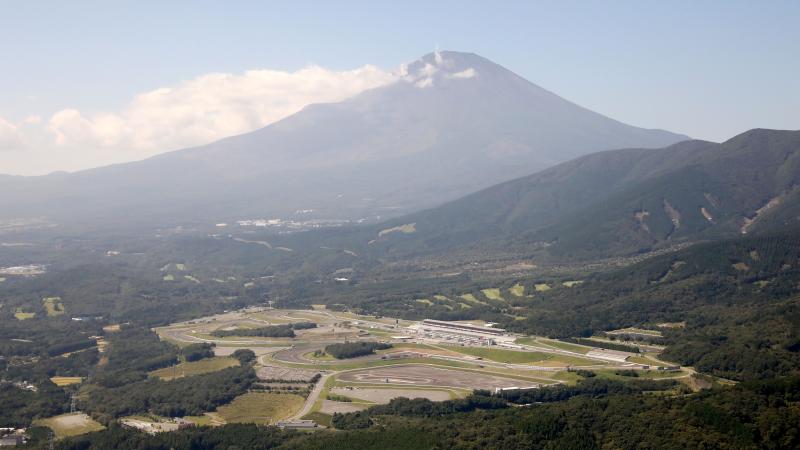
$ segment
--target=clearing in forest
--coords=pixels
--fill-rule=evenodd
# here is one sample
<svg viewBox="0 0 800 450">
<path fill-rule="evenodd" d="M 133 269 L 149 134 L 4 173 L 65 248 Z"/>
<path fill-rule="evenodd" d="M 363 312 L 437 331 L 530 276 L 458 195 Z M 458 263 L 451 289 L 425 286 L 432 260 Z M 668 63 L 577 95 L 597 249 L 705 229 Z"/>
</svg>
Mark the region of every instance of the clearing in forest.
<svg viewBox="0 0 800 450">
<path fill-rule="evenodd" d="M 481 291 L 486 297 L 487 298 L 491 300 L 504 301 L 499 288 L 488 288 Z"/>
<path fill-rule="evenodd" d="M 291 394 L 281 394 L 257 392 L 251 392 L 237 397 L 229 404 L 219 407 L 215 415 L 220 416 L 226 423 L 252 423 L 265 425 L 274 423 L 292 416 L 303 406 L 305 400 L 302 396 Z"/>
<path fill-rule="evenodd" d="M 59 376 L 55 376 L 50 378 L 51 382 L 60 387 L 72 385 L 81 383 L 83 379 L 82 377 L 73 377 Z"/>
<path fill-rule="evenodd" d="M 240 364 L 238 360 L 230 357 L 214 357 L 192 362 L 184 362 L 174 366 L 164 368 L 150 372 L 148 376 L 157 377 L 163 380 L 169 380 L 177 378 L 214 372 L 230 367 L 237 366 Z"/>
<path fill-rule="evenodd" d="M 50 317 L 62 315 L 66 312 L 60 297 L 47 297 L 43 299 L 43 303 L 46 309 L 48 317 Z"/>
<path fill-rule="evenodd" d="M 40 419 L 33 422 L 34 426 L 43 426 L 51 429 L 57 438 L 61 438 L 89 433 L 106 429 L 103 425 L 93 420 L 87 415 L 83 413 L 75 413 L 71 414 L 65 414 L 44 419 Z"/>
</svg>

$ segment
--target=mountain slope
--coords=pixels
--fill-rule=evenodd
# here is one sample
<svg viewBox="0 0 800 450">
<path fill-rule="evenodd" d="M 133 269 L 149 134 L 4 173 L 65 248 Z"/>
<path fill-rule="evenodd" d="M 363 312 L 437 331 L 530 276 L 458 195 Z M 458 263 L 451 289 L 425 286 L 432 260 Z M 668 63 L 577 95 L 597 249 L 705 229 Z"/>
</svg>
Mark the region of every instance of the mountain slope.
<svg viewBox="0 0 800 450">
<path fill-rule="evenodd" d="M 372 252 L 400 257 L 451 251 L 460 248 L 528 251 L 546 247 L 549 254 L 564 257 L 605 256 L 636 252 L 689 240 L 736 236 L 764 229 L 778 228 L 797 221 L 800 197 L 800 131 L 752 130 L 720 144 L 701 141 L 685 141 L 660 150 L 626 149 L 588 155 L 532 175 L 498 185 L 436 208 L 393 220 L 371 230 Z M 379 231 L 412 224 L 413 232 L 395 232 L 379 235 Z"/>
<path fill-rule="evenodd" d="M 257 131 L 200 147 L 163 154 L 143 161 L 68 174 L 0 179 L 0 186 L 5 194 L 0 200 L 0 218 L 42 216 L 61 221 L 77 221 L 169 223 L 221 221 L 253 217 L 286 216 L 299 209 L 315 209 L 317 217 L 353 218 L 400 213 L 433 206 L 494 184 L 539 170 L 590 152 L 621 147 L 659 147 L 683 140 L 686 136 L 629 126 L 573 104 L 476 55 L 453 52 L 432 53 L 407 66 L 398 82 L 368 91 L 341 103 L 312 105 L 296 114 Z"/>
</svg>

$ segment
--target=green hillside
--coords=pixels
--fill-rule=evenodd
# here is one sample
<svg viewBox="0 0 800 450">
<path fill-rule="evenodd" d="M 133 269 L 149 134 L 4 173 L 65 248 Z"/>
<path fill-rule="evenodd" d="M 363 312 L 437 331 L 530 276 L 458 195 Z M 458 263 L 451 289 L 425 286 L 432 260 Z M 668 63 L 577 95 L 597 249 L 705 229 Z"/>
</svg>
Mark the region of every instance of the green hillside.
<svg viewBox="0 0 800 450">
<path fill-rule="evenodd" d="M 554 290 L 539 294 L 537 303 L 526 311 L 527 319 L 523 321 L 509 321 L 508 327 L 557 337 L 588 336 L 610 330 L 634 326 L 662 330 L 667 348 L 663 358 L 695 366 L 698 370 L 736 379 L 772 376 L 800 371 L 800 233 L 791 232 L 766 237 L 742 239 L 697 245 L 685 250 L 656 258 L 615 272 L 596 275 L 571 289 Z M 678 327 L 664 327 L 665 324 L 684 324 Z"/>
<path fill-rule="evenodd" d="M 436 208 L 400 218 L 372 227 L 327 235 L 322 239 L 332 244 L 344 245 L 375 256 L 398 258 L 469 251 L 527 254 L 533 252 L 561 259 L 595 258 L 644 252 L 677 243 L 750 234 L 795 222 L 800 196 L 800 131 L 750 130 L 721 144 L 699 141 L 687 141 L 657 150 L 631 149 L 602 152 L 579 158 L 533 175 L 498 185 Z M 381 232 L 404 226 L 414 231 L 401 233 Z M 312 234 L 302 238 L 318 238 Z"/>
</svg>

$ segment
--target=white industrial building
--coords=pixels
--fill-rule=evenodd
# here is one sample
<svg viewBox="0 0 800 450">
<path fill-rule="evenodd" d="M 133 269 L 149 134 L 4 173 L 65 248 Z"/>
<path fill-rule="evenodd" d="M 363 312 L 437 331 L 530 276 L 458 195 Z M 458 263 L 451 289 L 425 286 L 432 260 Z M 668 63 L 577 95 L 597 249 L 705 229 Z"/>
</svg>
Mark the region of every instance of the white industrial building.
<svg viewBox="0 0 800 450">
<path fill-rule="evenodd" d="M 428 338 L 454 341 L 464 343 L 473 343 L 487 345 L 493 345 L 499 342 L 513 342 L 515 337 L 510 335 L 504 329 L 458 322 L 427 319 L 410 327 L 419 336 Z"/>
</svg>

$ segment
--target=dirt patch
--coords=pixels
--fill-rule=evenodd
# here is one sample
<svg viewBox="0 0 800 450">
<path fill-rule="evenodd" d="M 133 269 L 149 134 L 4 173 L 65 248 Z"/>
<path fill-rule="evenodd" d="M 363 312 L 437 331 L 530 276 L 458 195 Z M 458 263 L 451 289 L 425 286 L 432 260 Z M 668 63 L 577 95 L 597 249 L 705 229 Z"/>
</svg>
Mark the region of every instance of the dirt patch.
<svg viewBox="0 0 800 450">
<path fill-rule="evenodd" d="M 676 230 L 680 227 L 681 221 L 681 216 L 680 212 L 676 209 L 664 198 L 663 205 L 664 210 L 669 217 L 673 224 L 674 230 Z"/>
<path fill-rule="evenodd" d="M 738 271 L 740 271 L 745 272 L 750 270 L 750 268 L 746 263 L 742 262 L 739 262 L 732 265 L 732 267 Z"/>
<path fill-rule="evenodd" d="M 708 211 L 705 207 L 701 207 L 700 210 L 701 214 L 703 215 L 706 220 L 712 223 L 715 223 L 715 221 L 713 217 Z"/>
<path fill-rule="evenodd" d="M 328 400 L 323 400 L 321 407 L 319 411 L 326 414 L 343 413 L 347 413 L 360 411 L 367 408 L 369 406 L 362 404 L 347 402 L 339 402 Z"/>
</svg>

